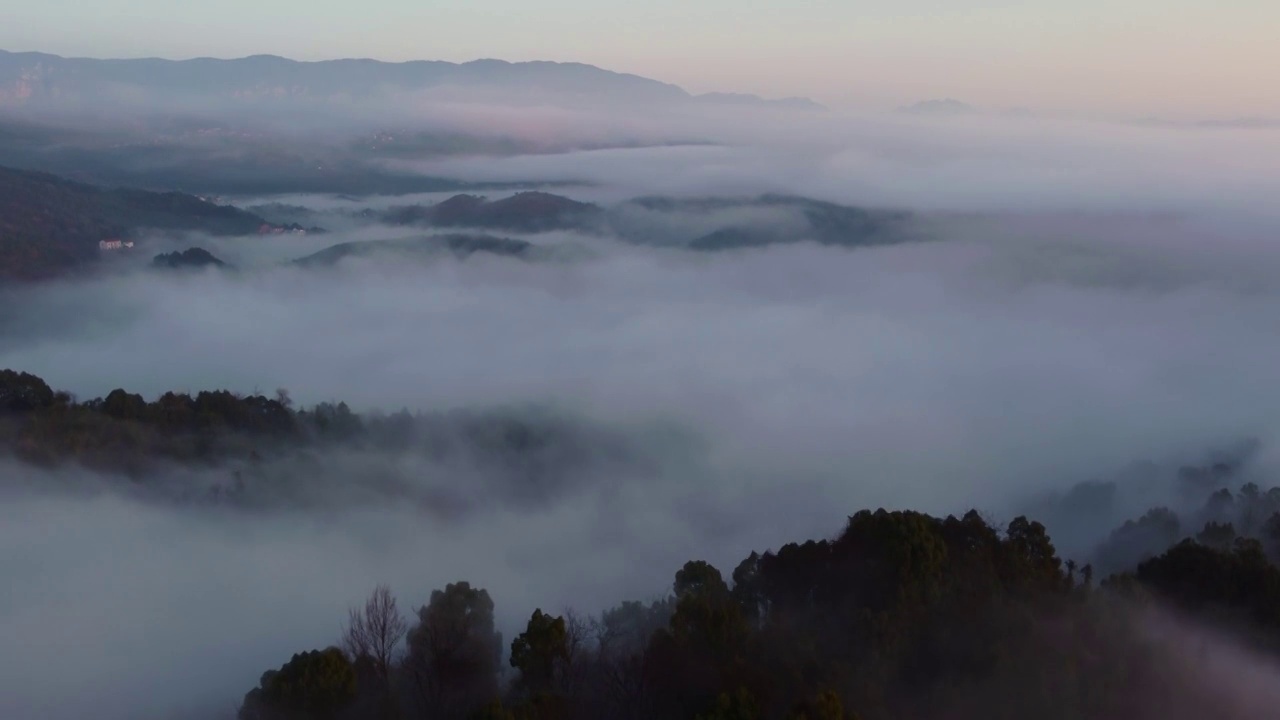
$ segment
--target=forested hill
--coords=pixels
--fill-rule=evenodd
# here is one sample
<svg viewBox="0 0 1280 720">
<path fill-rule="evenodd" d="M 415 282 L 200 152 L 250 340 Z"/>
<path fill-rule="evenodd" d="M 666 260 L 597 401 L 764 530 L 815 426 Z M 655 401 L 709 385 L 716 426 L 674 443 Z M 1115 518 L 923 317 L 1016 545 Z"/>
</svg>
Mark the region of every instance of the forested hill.
<svg viewBox="0 0 1280 720">
<path fill-rule="evenodd" d="M 205 232 L 220 235 L 254 234 L 267 222 L 258 216 L 235 207 L 219 205 L 182 193 L 91 186 L 44 173 L 0 167 L 0 280 L 23 280 L 51 278 L 95 263 L 99 257 L 99 241 L 132 238 L 145 229 Z"/>
<path fill-rule="evenodd" d="M 142 481 L 175 466 L 209 469 L 241 468 L 245 463 L 294 458 L 297 452 L 357 450 L 388 456 L 411 455 L 435 461 L 457 457 L 482 470 L 513 473 L 512 481 L 545 485 L 605 463 L 632 464 L 632 469 L 652 466 L 654 459 L 621 432 L 583 418 L 530 408 L 401 412 L 360 414 L 338 401 L 296 408 L 287 393 L 241 395 L 225 390 L 168 392 L 152 400 L 120 388 L 105 396 L 81 401 L 27 372 L 0 369 L 0 454 L 43 468 L 79 467 Z M 1206 467 L 1185 466 L 1168 479 L 1170 494 L 1192 499 L 1176 510 L 1158 505 L 1097 538 L 1095 550 L 1082 560 L 1110 572 L 1133 565 L 1186 538 L 1225 548 L 1240 538 L 1261 541 L 1266 552 L 1280 558 L 1280 487 L 1265 489 L 1240 479 L 1246 455 L 1229 462 L 1214 460 Z M 1058 501 L 1034 505 L 1032 512 L 1053 526 L 1113 515 L 1114 483 L 1080 482 Z M 681 453 L 678 436 L 662 435 L 663 453 Z"/>
<path fill-rule="evenodd" d="M 181 489 L 187 499 L 243 506 L 279 503 L 318 505 L 326 489 L 347 499 L 356 494 L 381 500 L 392 498 L 426 509 L 456 510 L 451 501 L 455 489 L 442 479 L 455 475 L 485 482 L 494 495 L 519 503 L 543 500 L 593 476 L 635 467 L 637 452 L 622 434 L 550 410 L 532 407 L 360 415 L 340 401 L 295 408 L 287 393 L 240 395 L 224 390 L 166 393 L 152 400 L 119 388 L 102 397 L 80 401 L 30 373 L 0 369 L 0 456 L 44 469 L 88 469 L 144 490 L 158 485 L 171 470 L 182 469 L 199 476 L 201 484 Z M 316 460 L 322 454 L 331 460 L 339 454 L 362 468 L 354 476 Z M 343 487 L 321 488 L 322 479 Z M 430 466 L 440 473 L 420 472 Z"/>
<path fill-rule="evenodd" d="M 422 225 L 438 227 L 472 227 L 524 232 L 538 232 L 562 229 L 589 229 L 602 222 L 602 209 L 594 204 L 579 202 L 566 197 L 537 191 L 526 191 L 495 201 L 480 196 L 461 194 L 432 206 L 413 205 L 392 207 L 379 216 L 382 221 L 398 225 Z"/>
<path fill-rule="evenodd" d="M 523 609 L 528 623 L 508 644 L 495 627 L 495 607 L 504 600 L 463 579 L 408 602 L 405 614 L 388 587 L 377 587 L 364 607 L 352 609 L 345 632 L 332 646 L 283 658 L 244 697 L 239 720 L 426 719 L 457 720 L 917 720 L 1181 720 L 1202 717 L 1249 720 L 1271 717 L 1258 688 L 1211 673 L 1220 653 L 1276 658 L 1280 632 L 1280 573 L 1255 540 L 1222 546 L 1188 541 L 1098 584 L 1088 571 L 1060 558 L 1044 526 L 1021 516 L 998 528 L 971 511 L 959 518 L 880 510 L 856 512 L 837 536 L 747 555 L 729 574 L 699 559 L 684 563 L 660 600 L 625 602 L 596 616 L 561 610 Z M 1193 627 L 1235 630 L 1206 642 Z"/>
</svg>

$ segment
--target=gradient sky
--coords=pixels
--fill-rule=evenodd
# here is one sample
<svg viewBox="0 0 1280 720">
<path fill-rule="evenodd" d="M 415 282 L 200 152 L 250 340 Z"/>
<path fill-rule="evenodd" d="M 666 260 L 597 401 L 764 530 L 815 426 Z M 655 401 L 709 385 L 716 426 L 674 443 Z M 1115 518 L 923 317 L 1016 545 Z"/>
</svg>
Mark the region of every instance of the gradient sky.
<svg viewBox="0 0 1280 720">
<path fill-rule="evenodd" d="M 0 24 L 0 48 L 94 57 L 229 57 L 268 52 L 304 60 L 359 56 L 388 60 L 437 59 L 460 61 L 478 58 L 573 60 L 675 82 L 692 91 L 741 91 L 772 95 L 807 95 L 827 102 L 878 106 L 948 96 L 987 107 L 1024 107 L 1174 117 L 1280 115 L 1280 0 L 647 0 L 473 0 L 445 3 L 434 0 L 224 0 L 180 3 L 169 0 L 13 0 Z"/>
</svg>

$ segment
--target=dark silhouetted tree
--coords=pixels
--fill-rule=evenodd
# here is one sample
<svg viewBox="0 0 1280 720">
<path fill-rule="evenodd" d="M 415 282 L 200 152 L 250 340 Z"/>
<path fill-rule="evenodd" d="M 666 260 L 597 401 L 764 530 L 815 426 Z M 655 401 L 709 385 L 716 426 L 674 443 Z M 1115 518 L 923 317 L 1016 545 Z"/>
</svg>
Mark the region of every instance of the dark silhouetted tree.
<svg viewBox="0 0 1280 720">
<path fill-rule="evenodd" d="M 384 679 L 389 677 L 396 650 L 408 630 L 407 623 L 400 613 L 394 596 L 387 585 L 378 585 L 367 600 L 363 608 L 351 608 L 343 638 L 344 648 L 354 658 L 368 657 L 373 663 L 376 671 Z"/>
<path fill-rule="evenodd" d="M 556 691 L 557 675 L 562 673 L 569 660 L 568 635 L 564 618 L 550 616 L 536 609 L 527 624 L 526 630 L 513 640 L 511 646 L 510 665 L 520 671 L 520 683 L 526 691 L 535 694 Z"/>
<path fill-rule="evenodd" d="M 0 413 L 27 413 L 52 406 L 55 401 L 55 393 L 42 379 L 32 374 L 5 369 L 0 371 Z"/>
<path fill-rule="evenodd" d="M 406 670 L 411 676 L 424 711 L 433 717 L 461 718 L 480 708 L 497 694 L 501 652 L 501 637 L 494 627 L 494 604 L 487 591 L 472 587 L 466 582 L 458 582 L 433 592 L 429 604 L 418 611 L 418 623 L 408 632 L 408 651 L 405 661 Z"/>
<path fill-rule="evenodd" d="M 332 647 L 322 651 L 313 651 L 297 654 L 280 669 L 264 673 L 258 687 L 246 694 L 238 716 L 240 720 L 334 720 L 355 699 L 357 690 L 356 674 L 352 665 L 339 648 Z"/>
</svg>

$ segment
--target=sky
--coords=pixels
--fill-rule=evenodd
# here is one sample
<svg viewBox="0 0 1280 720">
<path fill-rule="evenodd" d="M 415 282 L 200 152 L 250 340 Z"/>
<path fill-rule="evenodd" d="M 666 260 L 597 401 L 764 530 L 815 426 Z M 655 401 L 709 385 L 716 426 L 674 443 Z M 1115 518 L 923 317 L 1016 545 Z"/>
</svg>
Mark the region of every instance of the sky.
<svg viewBox="0 0 1280 720">
<path fill-rule="evenodd" d="M 893 106 L 929 98 L 952 97 L 989 108 L 1021 108 L 1185 119 L 1280 115 L 1280 45 L 1272 41 L 1280 24 L 1280 4 L 1270 0 L 699 0 L 651 0 L 643 4 L 618 0 L 478 0 L 448 4 L 433 0 L 369 0 L 359 3 L 316 3 L 311 0 L 225 0 L 215 3 L 173 3 L 162 0 L 19 0 L 7 8 L 0 29 L 0 49 L 95 57 L 229 57 L 267 53 L 308 60 L 355 56 L 387 60 L 434 59 L 463 61 L 484 57 L 577 61 L 674 82 L 694 92 L 729 91 L 770 95 L 805 95 L 833 105 Z"/>
</svg>

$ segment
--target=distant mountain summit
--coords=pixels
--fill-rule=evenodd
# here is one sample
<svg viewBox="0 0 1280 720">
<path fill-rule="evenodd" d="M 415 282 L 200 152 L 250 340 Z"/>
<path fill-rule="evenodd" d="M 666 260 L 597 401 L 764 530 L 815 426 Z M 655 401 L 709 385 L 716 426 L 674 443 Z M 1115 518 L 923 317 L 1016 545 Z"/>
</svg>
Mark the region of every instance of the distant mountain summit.
<svg viewBox="0 0 1280 720">
<path fill-rule="evenodd" d="M 715 94 L 695 97 L 678 86 L 635 75 L 610 71 L 586 64 L 539 61 L 514 63 L 495 59 L 482 59 L 469 62 L 417 61 L 394 63 L 363 59 L 304 62 L 271 55 L 257 55 L 236 59 L 200 58 L 180 61 L 154 58 L 110 60 L 66 57 L 34 52 L 14 53 L 0 50 L 0 106 L 28 106 L 54 102 L 93 102 L 115 97 L 135 99 L 152 95 L 167 101 L 196 97 L 254 101 L 358 99 L 386 91 L 417 91 L 433 89 L 499 90 L 514 97 L 538 97 L 549 94 L 619 102 L 654 103 L 733 103 L 806 108 L 817 104 L 805 99 L 766 100 L 755 96 Z"/>
<path fill-rule="evenodd" d="M 292 261 L 293 265 L 304 268 L 333 267 L 346 260 L 355 258 L 372 259 L 429 260 L 451 257 L 462 260 L 478 253 L 525 260 L 534 259 L 536 246 L 526 241 L 483 234 L 462 234 L 456 233 L 416 238 L 358 241 L 339 243 L 307 256 Z"/>
<path fill-rule="evenodd" d="M 201 269 L 209 267 L 224 268 L 229 266 L 208 251 L 199 247 L 193 247 L 184 251 L 158 254 L 153 258 L 152 266 L 156 268 L 173 270 L 188 269 Z"/>
<path fill-rule="evenodd" d="M 579 202 L 565 197 L 538 191 L 526 191 L 493 202 L 481 196 L 460 194 L 431 206 L 415 205 L 390 207 L 380 218 L 383 222 L 396 225 L 419 225 L 443 227 L 472 227 L 524 232 L 539 232 L 552 230 L 577 229 L 590 225 L 601 215 L 601 209 L 593 204 Z"/>
</svg>

